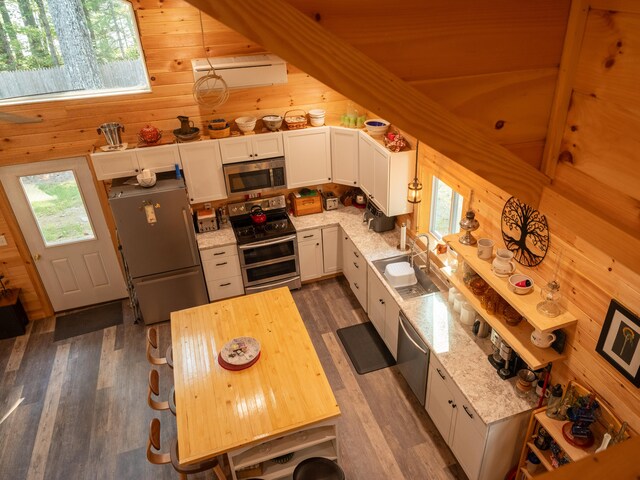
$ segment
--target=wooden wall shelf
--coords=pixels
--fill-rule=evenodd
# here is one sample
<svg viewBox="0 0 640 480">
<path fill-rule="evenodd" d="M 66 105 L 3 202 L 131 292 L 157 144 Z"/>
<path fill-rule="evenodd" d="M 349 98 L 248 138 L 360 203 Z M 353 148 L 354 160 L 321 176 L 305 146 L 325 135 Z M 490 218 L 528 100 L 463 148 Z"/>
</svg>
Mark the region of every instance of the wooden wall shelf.
<svg viewBox="0 0 640 480">
<path fill-rule="evenodd" d="M 541 301 L 540 286 L 534 284 L 534 290 L 525 295 L 518 295 L 509 289 L 508 278 L 498 277 L 492 271 L 490 261 L 479 259 L 476 246 L 469 246 L 461 244 L 458 240 L 460 234 L 454 234 L 443 237 L 449 247 L 461 256 L 463 260 L 514 308 L 535 328 L 544 332 L 554 330 L 575 324 L 578 320 L 568 310 L 564 309 L 563 313 L 554 318 L 546 317 L 538 312 L 536 306 Z"/>
<path fill-rule="evenodd" d="M 560 354 L 551 348 L 539 348 L 532 344 L 530 340 L 530 336 L 533 331 L 533 327 L 525 321 L 521 321 L 517 326 L 510 326 L 501 317 L 487 313 L 480 303 L 480 299 L 473 294 L 459 277 L 451 271 L 450 267 L 445 267 L 442 270 L 456 288 L 465 296 L 466 300 L 470 303 L 480 316 L 484 318 L 491 327 L 495 329 L 502 339 L 510 345 L 527 364 L 531 369 L 536 370 L 542 368 L 548 364 L 565 357 L 564 354 Z"/>
</svg>

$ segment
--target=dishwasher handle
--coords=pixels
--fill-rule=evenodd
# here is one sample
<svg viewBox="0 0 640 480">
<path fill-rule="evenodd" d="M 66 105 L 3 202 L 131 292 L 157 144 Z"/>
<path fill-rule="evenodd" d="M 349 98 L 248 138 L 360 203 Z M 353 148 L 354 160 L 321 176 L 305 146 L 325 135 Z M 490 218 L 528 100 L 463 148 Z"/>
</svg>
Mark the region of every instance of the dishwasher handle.
<svg viewBox="0 0 640 480">
<path fill-rule="evenodd" d="M 400 322 L 399 323 L 405 334 L 407 339 L 420 351 L 425 355 L 428 355 L 429 352 L 416 343 L 411 336 L 411 335 L 407 330 L 405 323 L 406 321 L 402 314 L 399 318 Z"/>
</svg>

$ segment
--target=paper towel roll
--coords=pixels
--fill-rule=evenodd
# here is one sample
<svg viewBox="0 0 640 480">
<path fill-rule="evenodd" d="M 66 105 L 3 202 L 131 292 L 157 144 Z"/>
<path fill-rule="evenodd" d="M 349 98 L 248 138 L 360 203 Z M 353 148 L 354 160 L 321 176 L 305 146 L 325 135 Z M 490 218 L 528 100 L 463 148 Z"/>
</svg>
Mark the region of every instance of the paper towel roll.
<svg viewBox="0 0 640 480">
<path fill-rule="evenodd" d="M 399 247 L 401 251 L 404 251 L 406 247 L 406 226 L 404 223 L 401 225 L 400 236 L 400 245 Z"/>
</svg>

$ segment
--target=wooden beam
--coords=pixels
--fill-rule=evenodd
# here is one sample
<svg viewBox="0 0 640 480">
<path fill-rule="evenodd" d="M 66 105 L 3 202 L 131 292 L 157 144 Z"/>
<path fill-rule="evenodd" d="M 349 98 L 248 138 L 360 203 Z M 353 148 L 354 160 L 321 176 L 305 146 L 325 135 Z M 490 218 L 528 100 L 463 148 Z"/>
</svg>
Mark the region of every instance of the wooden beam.
<svg viewBox="0 0 640 480">
<path fill-rule="evenodd" d="M 565 129 L 573 88 L 574 81 L 579 60 L 582 43 L 589 9 L 588 0 L 572 0 L 570 13 L 558 77 L 547 131 L 545 147 L 542 160 L 542 170 L 549 178 L 554 178 L 559 152 Z"/>
<path fill-rule="evenodd" d="M 623 12 L 640 14 L 640 3 L 636 0 L 589 0 L 590 8 L 594 9 L 612 11 L 619 11 Z"/>
<path fill-rule="evenodd" d="M 358 50 L 330 33 L 284 0 L 247 0 L 240 2 L 233 0 L 186 0 L 191 4 L 243 35 L 282 57 L 318 80 L 391 122 L 470 170 L 530 205 L 537 207 L 544 187 L 551 181 L 541 172 L 466 124 L 456 116 L 375 62 Z"/>
</svg>

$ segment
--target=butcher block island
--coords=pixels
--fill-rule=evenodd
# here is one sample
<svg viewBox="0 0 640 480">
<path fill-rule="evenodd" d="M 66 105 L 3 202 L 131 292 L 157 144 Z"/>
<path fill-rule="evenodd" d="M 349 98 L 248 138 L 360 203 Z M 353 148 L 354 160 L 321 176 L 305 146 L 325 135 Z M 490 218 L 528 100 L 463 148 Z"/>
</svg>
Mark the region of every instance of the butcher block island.
<svg viewBox="0 0 640 480">
<path fill-rule="evenodd" d="M 233 478 L 247 478 L 247 473 L 273 479 L 290 476 L 297 464 L 306 458 L 319 456 L 338 461 L 336 421 L 340 411 L 313 345 L 288 288 L 275 289 L 171 313 L 171 330 L 173 347 L 177 428 L 180 464 L 189 464 L 227 453 Z M 230 370 L 221 366 L 217 357 L 226 343 L 240 337 L 252 337 L 260 341 L 260 356 L 254 364 L 242 370 Z"/>
</svg>

